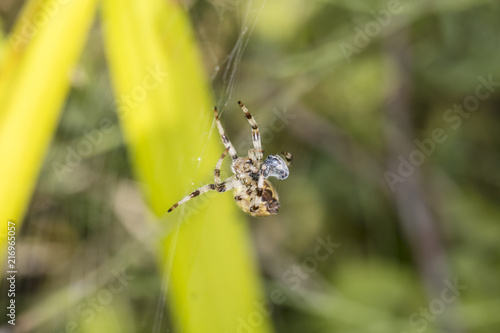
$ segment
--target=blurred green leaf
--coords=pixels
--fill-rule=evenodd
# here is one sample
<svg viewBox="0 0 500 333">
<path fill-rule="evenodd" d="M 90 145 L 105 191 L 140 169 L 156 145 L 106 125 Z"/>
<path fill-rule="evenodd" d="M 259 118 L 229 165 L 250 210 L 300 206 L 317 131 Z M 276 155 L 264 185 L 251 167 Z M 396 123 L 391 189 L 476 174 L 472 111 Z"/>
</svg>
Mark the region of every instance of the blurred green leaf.
<svg viewBox="0 0 500 333">
<path fill-rule="evenodd" d="M 0 167 L 1 201 L 0 220 L 3 226 L 9 220 L 17 221 L 17 232 L 19 232 L 25 208 L 33 190 L 46 150 L 55 130 L 63 104 L 70 86 L 71 71 L 80 54 L 96 9 L 97 0 L 68 1 L 63 3 L 53 2 L 50 7 L 43 0 L 32 0 L 27 3 L 22 11 L 3 51 L 2 61 L 0 65 L 0 99 L 2 106 L 0 113 L 0 156 L 4 157 Z M 0 252 L 5 251 L 6 228 L 1 228 L 0 233 Z"/>
</svg>

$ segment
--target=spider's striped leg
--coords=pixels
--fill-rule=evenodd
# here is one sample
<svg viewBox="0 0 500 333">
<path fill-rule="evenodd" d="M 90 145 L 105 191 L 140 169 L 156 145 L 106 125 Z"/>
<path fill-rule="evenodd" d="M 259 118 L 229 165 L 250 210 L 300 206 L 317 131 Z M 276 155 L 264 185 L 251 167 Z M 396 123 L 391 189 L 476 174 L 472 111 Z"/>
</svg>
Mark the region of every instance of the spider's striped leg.
<svg viewBox="0 0 500 333">
<path fill-rule="evenodd" d="M 214 182 L 216 186 L 219 186 L 221 183 L 220 174 L 220 170 L 223 160 L 227 154 L 229 150 L 229 147 L 225 149 L 225 150 L 222 154 L 216 165 L 214 172 Z"/>
<path fill-rule="evenodd" d="M 263 152 L 258 124 L 248 110 L 241 101 L 238 101 L 238 103 L 244 113 L 250 124 L 252 128 L 252 138 L 253 144 L 255 151 L 255 156 L 258 161 L 262 160 L 263 156 Z"/>
<path fill-rule="evenodd" d="M 236 151 L 234 147 L 226 135 L 222 125 L 219 119 L 217 108 L 218 107 L 214 107 L 214 115 L 218 129 L 219 132 L 223 143 L 226 148 L 234 161 L 238 158 Z"/>
<path fill-rule="evenodd" d="M 229 190 L 231 190 L 240 184 L 240 183 L 236 177 L 234 175 L 230 177 L 224 180 L 224 181 L 217 185 L 218 184 L 215 185 L 218 192 L 225 192 Z"/>
<path fill-rule="evenodd" d="M 185 197 L 176 203 L 170 208 L 169 208 L 167 212 L 170 212 L 177 207 L 194 198 L 201 194 L 202 194 L 210 190 L 215 190 L 216 187 L 215 184 L 208 184 L 199 188 L 194 191 L 189 195 Z"/>
<path fill-rule="evenodd" d="M 289 166 L 290 166 L 291 162 L 293 158 L 292 154 L 288 152 L 282 152 L 283 157 L 284 155 L 286 165 Z"/>
<path fill-rule="evenodd" d="M 235 176 L 233 176 L 218 184 L 219 185 L 213 184 L 208 184 L 201 187 L 194 191 L 189 195 L 185 197 L 173 205 L 167 212 L 170 212 L 179 206 L 192 199 L 206 192 L 211 190 L 215 190 L 219 192 L 224 192 L 232 189 L 239 184 Z"/>
</svg>

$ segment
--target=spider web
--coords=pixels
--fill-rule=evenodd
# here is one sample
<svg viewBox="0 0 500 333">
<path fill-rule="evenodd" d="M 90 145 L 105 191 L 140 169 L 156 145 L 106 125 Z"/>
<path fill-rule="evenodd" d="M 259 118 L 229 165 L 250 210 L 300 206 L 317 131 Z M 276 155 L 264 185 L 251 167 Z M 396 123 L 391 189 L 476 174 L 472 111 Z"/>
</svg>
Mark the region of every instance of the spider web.
<svg viewBox="0 0 500 333">
<path fill-rule="evenodd" d="M 226 63 L 222 76 L 223 88 L 217 103 L 220 107 L 222 113 L 232 97 L 232 95 L 236 88 L 236 76 L 239 65 L 244 52 L 247 46 L 258 19 L 254 19 L 250 26 L 249 21 L 249 17 L 251 2 L 248 3 L 244 19 L 242 23 L 239 36 L 235 45 L 230 53 L 223 62 Z M 263 7 L 264 3 L 260 6 L 259 14 Z M 217 66 L 214 69 L 216 70 L 221 67 Z"/>
<path fill-rule="evenodd" d="M 211 46 L 210 41 L 206 41 L 208 46 L 207 51 L 214 61 L 211 77 L 212 83 L 214 85 L 219 82 L 221 87 L 218 93 L 217 106 L 221 116 L 227 106 L 232 100 L 234 95 L 237 90 L 238 72 L 242 58 L 267 0 L 250 0 L 246 1 L 240 0 L 212 0 L 211 3 L 219 18 L 218 35 L 216 43 L 222 43 L 222 28 L 225 15 L 236 15 L 242 11 L 241 22 L 239 28 L 238 37 L 231 51 L 222 59 L 217 59 L 214 51 Z M 169 265 L 166 265 L 162 274 L 162 290 L 158 298 L 154 320 L 153 332 L 162 332 L 163 325 L 166 314 L 166 297 L 169 287 L 173 260 L 169 260 L 175 256 L 177 240 L 180 228 L 179 222 L 173 231 L 172 241 L 168 255 Z M 198 174 L 203 156 L 206 150 L 210 138 L 215 129 L 215 120 L 213 120 L 205 145 L 201 148 L 199 162 L 195 172 Z M 198 31 L 202 38 L 206 38 L 203 31 Z M 183 212 L 178 216 L 181 221 L 184 219 Z M 183 331 L 182 327 L 178 327 L 179 332 Z"/>
</svg>

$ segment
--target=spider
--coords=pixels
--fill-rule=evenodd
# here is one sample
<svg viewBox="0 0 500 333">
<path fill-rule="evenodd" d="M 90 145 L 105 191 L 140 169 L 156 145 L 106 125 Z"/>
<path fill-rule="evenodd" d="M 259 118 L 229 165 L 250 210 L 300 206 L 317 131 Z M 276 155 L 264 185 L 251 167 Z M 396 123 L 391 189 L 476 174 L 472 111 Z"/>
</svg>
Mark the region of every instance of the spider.
<svg viewBox="0 0 500 333">
<path fill-rule="evenodd" d="M 253 148 L 248 151 L 248 156 L 244 157 L 238 157 L 234 147 L 226 135 L 218 116 L 217 107 L 214 107 L 214 117 L 225 149 L 218 161 L 215 167 L 214 174 L 214 184 L 207 184 L 197 189 L 173 205 L 168 212 L 207 191 L 214 190 L 221 193 L 233 189 L 234 198 L 240 208 L 245 212 L 253 216 L 267 216 L 277 214 L 280 205 L 277 192 L 271 183 L 267 178 L 274 177 L 283 180 L 287 178 L 289 174 L 288 166 L 291 164 L 292 156 L 289 152 L 282 152 L 284 159 L 278 155 L 269 155 L 264 161 L 258 124 L 248 110 L 241 101 L 237 101 L 239 105 L 249 122 L 252 128 L 252 134 Z M 231 170 L 234 175 L 222 181 L 220 178 L 220 169 L 223 161 L 228 152 L 232 158 Z"/>
</svg>

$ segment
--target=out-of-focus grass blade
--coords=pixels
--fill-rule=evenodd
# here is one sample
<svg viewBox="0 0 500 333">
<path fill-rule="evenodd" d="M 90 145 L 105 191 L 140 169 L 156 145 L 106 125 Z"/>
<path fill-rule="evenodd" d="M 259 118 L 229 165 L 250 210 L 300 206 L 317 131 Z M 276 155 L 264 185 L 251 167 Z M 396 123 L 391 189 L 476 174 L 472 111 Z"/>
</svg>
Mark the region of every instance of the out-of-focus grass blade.
<svg viewBox="0 0 500 333">
<path fill-rule="evenodd" d="M 140 332 L 137 327 L 133 319 L 133 311 L 129 305 L 121 300 L 117 300 L 103 308 L 100 312 L 96 313 L 95 318 L 89 321 L 82 320 L 80 324 L 82 329 L 77 332 L 86 333 L 133 333 Z"/>
<path fill-rule="evenodd" d="M 0 166 L 0 219 L 2 227 L 0 231 L 0 253 L 4 253 L 7 230 L 6 226 L 8 220 L 16 221 L 18 234 L 25 207 L 31 194 L 47 147 L 51 139 L 58 121 L 61 108 L 69 88 L 71 70 L 81 52 L 90 25 L 95 14 L 96 0 L 47 1 L 33 0 L 27 3 L 22 11 L 3 51 L 0 67 L 0 155 L 2 159 Z"/>
<path fill-rule="evenodd" d="M 224 148 L 213 124 L 212 98 L 186 14 L 180 5 L 174 1 L 152 0 L 148 1 L 118 0 L 103 0 L 103 21 L 105 29 L 105 44 L 122 125 L 134 170 L 152 211 L 161 217 L 172 204 L 203 183 L 213 182 L 213 168 Z M 247 237 L 247 229 L 241 212 L 237 211 L 230 193 L 211 195 L 206 203 L 207 194 L 199 197 L 167 215 L 162 222 L 174 225 L 174 231 L 162 243 L 158 256 L 166 273 L 164 277 L 177 326 L 184 332 L 235 332 L 239 325 L 248 325 L 249 314 L 260 311 L 256 303 L 261 301 L 259 284 Z M 270 326 L 263 314 L 263 321 L 253 328 L 253 332 L 269 332 Z M 240 111 L 235 107 L 236 116 L 241 116 Z M 158 308 L 160 316 L 164 309 Z"/>
</svg>

